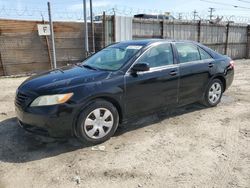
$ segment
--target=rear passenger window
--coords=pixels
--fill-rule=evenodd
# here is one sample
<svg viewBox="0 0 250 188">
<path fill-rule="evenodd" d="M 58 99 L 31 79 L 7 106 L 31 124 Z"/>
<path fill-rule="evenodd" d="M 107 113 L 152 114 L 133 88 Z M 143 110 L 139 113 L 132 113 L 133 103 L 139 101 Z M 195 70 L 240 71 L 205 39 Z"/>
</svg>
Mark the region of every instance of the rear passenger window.
<svg viewBox="0 0 250 188">
<path fill-rule="evenodd" d="M 180 63 L 190 62 L 192 61 L 196 61 L 200 60 L 200 54 L 197 47 L 191 44 L 187 43 L 176 43 L 176 48 L 178 52 L 179 58 Z"/>
<path fill-rule="evenodd" d="M 164 44 L 160 44 L 151 48 L 147 51 L 138 59 L 137 63 L 148 63 L 150 68 L 164 66 L 166 65 L 170 65 L 174 63 L 173 60 L 173 55 L 172 48 L 170 43 L 166 43 Z"/>
<path fill-rule="evenodd" d="M 211 59 L 212 57 L 204 50 L 200 48 L 199 47 L 200 57 L 201 55 L 201 60 Z"/>
</svg>

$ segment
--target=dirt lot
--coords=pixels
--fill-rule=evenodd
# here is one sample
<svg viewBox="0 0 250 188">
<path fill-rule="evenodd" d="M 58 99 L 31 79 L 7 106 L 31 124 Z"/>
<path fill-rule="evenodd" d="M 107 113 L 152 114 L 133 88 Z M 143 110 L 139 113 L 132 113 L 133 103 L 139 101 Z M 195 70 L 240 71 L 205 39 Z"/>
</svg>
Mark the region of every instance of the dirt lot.
<svg viewBox="0 0 250 188">
<path fill-rule="evenodd" d="M 115 136 L 108 141 L 102 144 L 104 151 L 92 149 L 92 146 L 80 145 L 74 138 L 67 141 L 58 141 L 37 136 L 27 133 L 17 126 L 13 103 L 16 87 L 26 78 L 0 78 L 0 188 L 9 187 L 138 187 L 250 187 L 250 60 L 236 61 L 236 76 L 232 87 L 224 94 L 221 104 L 214 108 L 205 108 L 197 104 L 190 105 L 180 109 L 176 109 L 171 113 L 164 113 L 146 117 L 124 127 L 119 128 Z"/>
</svg>

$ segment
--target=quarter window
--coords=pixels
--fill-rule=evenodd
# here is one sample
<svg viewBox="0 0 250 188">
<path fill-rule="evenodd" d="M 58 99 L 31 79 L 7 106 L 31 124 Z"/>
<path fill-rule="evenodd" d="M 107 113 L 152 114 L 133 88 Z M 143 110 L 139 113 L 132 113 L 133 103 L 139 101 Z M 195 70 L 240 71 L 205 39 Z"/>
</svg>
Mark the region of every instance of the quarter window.
<svg viewBox="0 0 250 188">
<path fill-rule="evenodd" d="M 176 48 L 178 52 L 179 58 L 180 63 L 190 62 L 192 61 L 196 61 L 200 60 L 200 54 L 197 47 L 191 44 L 185 43 L 176 43 Z"/>
<path fill-rule="evenodd" d="M 200 57 L 201 55 L 201 60 L 211 59 L 211 56 L 204 50 L 200 48 L 199 47 Z"/>
<path fill-rule="evenodd" d="M 173 59 L 173 55 L 172 48 L 170 43 L 165 43 L 167 44 L 160 44 L 151 48 L 147 51 L 138 59 L 137 63 L 148 63 L 150 68 L 164 66 L 166 65 L 170 65 L 174 63 Z"/>
</svg>

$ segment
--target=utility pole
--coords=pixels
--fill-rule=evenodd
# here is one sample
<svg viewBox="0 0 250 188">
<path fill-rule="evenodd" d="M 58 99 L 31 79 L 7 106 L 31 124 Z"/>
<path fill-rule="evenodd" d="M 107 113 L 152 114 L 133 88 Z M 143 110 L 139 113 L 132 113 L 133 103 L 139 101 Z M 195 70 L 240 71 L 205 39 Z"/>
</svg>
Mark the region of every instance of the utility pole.
<svg viewBox="0 0 250 188">
<path fill-rule="evenodd" d="M 207 11 L 211 14 L 209 15 L 210 21 L 212 21 L 213 17 L 213 13 L 215 10 L 215 8 L 209 8 L 209 11 Z"/>
<path fill-rule="evenodd" d="M 85 57 L 87 57 L 89 53 L 88 38 L 88 29 L 87 16 L 86 1 L 87 0 L 83 0 L 83 10 L 84 22 L 84 26 L 85 34 L 84 32 L 85 36 L 85 53 L 86 51 Z"/>
<path fill-rule="evenodd" d="M 50 26 L 51 36 L 52 44 L 53 60 L 54 69 L 55 69 L 57 68 L 56 57 L 55 45 L 54 34 L 53 23 L 52 19 L 51 12 L 50 2 L 47 2 L 48 10 L 48 14 Z"/>
<path fill-rule="evenodd" d="M 116 12 L 115 8 L 112 8 L 113 14 L 114 16 L 116 13 Z"/>
<path fill-rule="evenodd" d="M 92 41 L 92 52 L 95 52 L 95 45 L 94 30 L 93 15 L 92 0 L 90 0 L 90 13 L 91 23 L 91 27 Z"/>
<path fill-rule="evenodd" d="M 193 20 L 196 20 L 196 17 L 198 12 L 195 10 L 193 12 Z"/>
<path fill-rule="evenodd" d="M 178 13 L 178 19 L 181 20 L 182 20 L 182 13 Z"/>
</svg>

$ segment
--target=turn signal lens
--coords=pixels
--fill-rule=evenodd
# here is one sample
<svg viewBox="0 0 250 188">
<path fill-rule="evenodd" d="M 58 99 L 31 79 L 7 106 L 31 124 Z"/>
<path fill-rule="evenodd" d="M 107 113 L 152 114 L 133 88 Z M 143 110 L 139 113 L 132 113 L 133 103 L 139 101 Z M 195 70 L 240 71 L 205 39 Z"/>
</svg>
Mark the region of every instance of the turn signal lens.
<svg viewBox="0 0 250 188">
<path fill-rule="evenodd" d="M 60 97 L 58 97 L 58 103 L 61 103 L 59 104 L 67 102 L 73 95 L 73 93 L 69 93 L 64 95 L 63 95 Z"/>
</svg>

